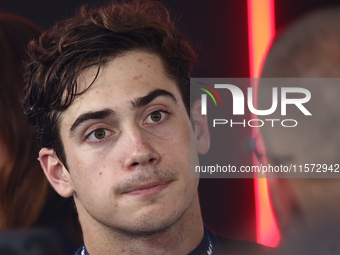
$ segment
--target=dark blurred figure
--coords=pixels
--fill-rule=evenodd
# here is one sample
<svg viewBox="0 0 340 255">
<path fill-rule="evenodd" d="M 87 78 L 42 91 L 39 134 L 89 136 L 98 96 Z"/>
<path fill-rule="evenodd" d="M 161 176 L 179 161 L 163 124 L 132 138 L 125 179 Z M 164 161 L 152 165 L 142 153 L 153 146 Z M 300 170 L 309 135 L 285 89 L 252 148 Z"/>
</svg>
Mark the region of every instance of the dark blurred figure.
<svg viewBox="0 0 340 255">
<path fill-rule="evenodd" d="M 34 140 L 32 129 L 25 122 L 25 117 L 20 102 L 23 90 L 23 79 L 20 73 L 20 69 L 28 40 L 34 36 L 38 36 L 42 31 L 37 27 L 25 20 L 5 13 L 0 13 L 0 125 L 0 229 L 30 227 L 36 223 L 45 203 L 48 190 L 48 183 L 40 167 L 37 157 L 39 150 L 37 143 Z"/>
<path fill-rule="evenodd" d="M 26 46 L 31 38 L 38 37 L 42 30 L 30 22 L 20 17 L 0 12 L 0 231 L 0 254 L 33 254 L 37 255 L 50 254 L 73 254 L 81 242 L 80 228 L 77 223 L 77 218 L 75 210 L 70 210 L 72 201 L 61 199 L 49 185 L 37 159 L 39 147 L 35 140 L 32 128 L 26 124 L 26 119 L 21 106 L 21 101 L 23 90 L 23 79 L 20 71 Z M 33 230 L 21 230 L 33 227 L 37 228 Z"/>
<path fill-rule="evenodd" d="M 282 233 L 282 254 L 314 255 L 340 254 L 340 203 L 340 178 L 318 179 L 297 179 L 269 179 L 274 210 Z M 339 155 L 340 147 L 340 88 L 339 79 L 325 79 L 312 85 L 317 79 L 311 79 L 311 85 L 307 88 L 314 99 L 308 102 L 308 110 L 314 115 L 309 118 L 302 118 L 300 110 L 290 109 L 293 114 L 288 118 L 298 119 L 298 126 L 294 128 L 273 128 L 264 125 L 261 130 L 266 146 L 268 161 L 277 165 L 287 162 L 296 166 L 314 163 L 332 165 L 340 163 Z M 270 49 L 263 68 L 261 78 L 340 78 L 340 7 L 335 7 L 315 11 L 301 18 L 278 35 Z M 272 99 L 261 90 L 261 83 L 259 89 L 259 108 L 265 107 L 265 103 Z M 281 118 L 279 110 L 270 117 L 277 120 Z M 279 86 L 273 82 L 273 87 Z M 289 87 L 287 81 L 284 86 Z M 271 92 L 271 87 L 267 90 Z"/>
</svg>

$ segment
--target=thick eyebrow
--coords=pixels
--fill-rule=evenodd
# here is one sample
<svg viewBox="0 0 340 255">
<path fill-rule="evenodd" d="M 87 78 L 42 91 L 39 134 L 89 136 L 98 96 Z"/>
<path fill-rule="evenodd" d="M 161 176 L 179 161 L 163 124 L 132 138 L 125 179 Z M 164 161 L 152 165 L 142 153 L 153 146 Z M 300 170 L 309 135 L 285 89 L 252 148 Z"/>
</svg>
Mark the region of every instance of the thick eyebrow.
<svg viewBox="0 0 340 255">
<path fill-rule="evenodd" d="M 96 111 L 92 111 L 81 114 L 75 121 L 72 125 L 70 129 L 71 134 L 79 125 L 88 120 L 95 119 L 103 119 L 109 116 L 114 115 L 114 111 L 110 109 L 103 109 L 105 110 Z"/>
<path fill-rule="evenodd" d="M 146 105 L 158 97 L 166 97 L 170 99 L 175 103 L 177 103 L 177 100 L 173 94 L 165 90 L 161 89 L 157 89 L 150 92 L 150 93 L 143 97 L 138 98 L 134 101 L 132 102 L 133 108 L 138 108 L 142 107 Z"/>
</svg>

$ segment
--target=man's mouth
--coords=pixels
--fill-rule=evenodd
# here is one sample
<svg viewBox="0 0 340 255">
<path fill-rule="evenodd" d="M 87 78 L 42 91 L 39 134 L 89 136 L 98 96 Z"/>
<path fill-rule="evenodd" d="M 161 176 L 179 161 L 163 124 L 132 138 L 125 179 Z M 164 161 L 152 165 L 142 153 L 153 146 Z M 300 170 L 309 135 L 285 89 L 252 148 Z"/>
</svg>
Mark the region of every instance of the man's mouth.
<svg viewBox="0 0 340 255">
<path fill-rule="evenodd" d="M 170 180 L 167 181 L 153 182 L 145 184 L 142 184 L 127 190 L 128 191 L 123 192 L 123 195 L 127 195 L 144 196 L 156 194 L 160 192 L 164 189 L 168 187 L 172 181 Z"/>
</svg>

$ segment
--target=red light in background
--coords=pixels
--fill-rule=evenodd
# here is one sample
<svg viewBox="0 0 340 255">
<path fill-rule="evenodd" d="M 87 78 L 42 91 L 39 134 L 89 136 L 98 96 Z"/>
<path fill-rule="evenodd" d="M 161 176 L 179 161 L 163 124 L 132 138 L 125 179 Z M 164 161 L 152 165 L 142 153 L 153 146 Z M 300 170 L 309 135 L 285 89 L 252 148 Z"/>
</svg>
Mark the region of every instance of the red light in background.
<svg viewBox="0 0 340 255">
<path fill-rule="evenodd" d="M 274 0 L 248 0 L 248 33 L 249 43 L 250 65 L 250 77 L 259 77 L 260 71 L 264 57 L 265 56 L 273 38 L 275 33 L 275 21 L 274 4 Z"/>
<path fill-rule="evenodd" d="M 249 49 L 250 71 L 250 77 L 255 78 L 259 77 L 264 58 L 266 55 L 275 33 L 275 23 L 274 0 L 248 0 L 248 27 Z M 256 211 L 257 242 L 269 246 L 276 247 L 280 239 L 279 233 L 274 215 L 272 209 L 271 203 L 268 190 L 267 178 L 255 178 L 254 180 Z M 257 81 L 252 84 L 254 94 L 253 102 L 255 108 L 257 103 Z M 252 136 L 256 138 L 259 134 L 259 129 L 252 128 Z M 256 157 L 253 152 L 253 163 L 259 165 L 258 159 Z M 265 150 L 263 144 L 256 144 L 263 150 Z M 257 118 L 255 115 L 252 115 L 253 120 Z"/>
</svg>

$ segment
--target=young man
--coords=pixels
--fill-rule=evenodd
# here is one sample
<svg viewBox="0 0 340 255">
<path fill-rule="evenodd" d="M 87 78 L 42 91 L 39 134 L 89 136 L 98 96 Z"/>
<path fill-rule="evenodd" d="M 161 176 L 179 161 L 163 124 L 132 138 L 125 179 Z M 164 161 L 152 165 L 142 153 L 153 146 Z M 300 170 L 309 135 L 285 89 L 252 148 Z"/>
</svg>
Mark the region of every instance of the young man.
<svg viewBox="0 0 340 255">
<path fill-rule="evenodd" d="M 190 106 L 189 74 L 196 60 L 196 53 L 187 39 L 176 30 L 167 10 L 160 2 L 135 1 L 131 3 L 113 3 L 98 9 L 83 8 L 76 17 L 58 24 L 29 46 L 30 61 L 26 68 L 27 94 L 24 103 L 29 122 L 35 126 L 42 149 L 39 154 L 40 162 L 50 183 L 61 196 L 74 198 L 83 232 L 85 245 L 76 253 L 96 255 L 118 254 L 223 254 L 227 250 L 240 252 L 246 245 L 220 239 L 202 224 L 197 190 L 198 178 L 190 178 L 190 160 L 198 163 L 198 154 L 206 154 L 210 145 L 210 137 L 205 117 L 200 114 L 200 101 Z"/>
</svg>

